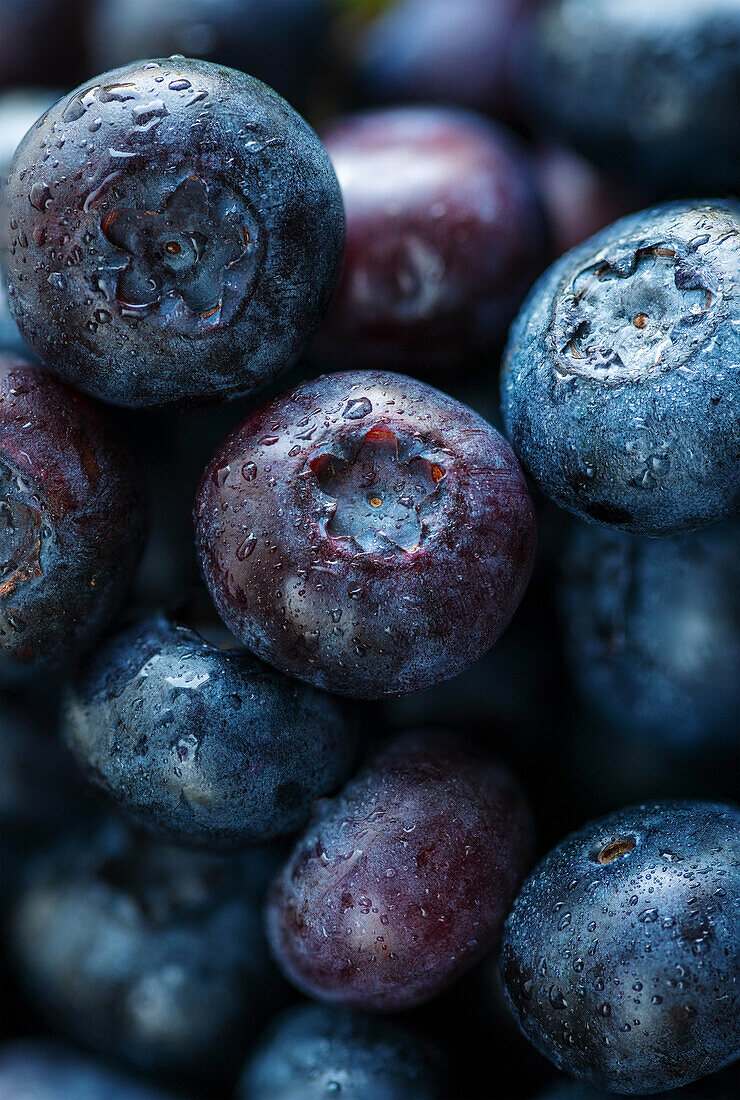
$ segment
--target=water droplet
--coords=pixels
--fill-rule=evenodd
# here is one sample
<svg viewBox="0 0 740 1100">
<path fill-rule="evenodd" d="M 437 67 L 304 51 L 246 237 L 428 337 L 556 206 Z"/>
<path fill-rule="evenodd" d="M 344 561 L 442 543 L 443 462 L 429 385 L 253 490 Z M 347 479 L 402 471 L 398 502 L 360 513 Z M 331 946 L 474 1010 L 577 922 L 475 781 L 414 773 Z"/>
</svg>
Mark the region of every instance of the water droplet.
<svg viewBox="0 0 740 1100">
<path fill-rule="evenodd" d="M 637 918 L 643 923 L 654 923 L 658 918 L 658 912 L 657 908 L 651 908 L 643 911 Z"/>
<path fill-rule="evenodd" d="M 257 543 L 257 540 L 255 536 L 250 534 L 239 547 L 236 554 L 238 560 L 242 561 L 251 555 L 254 550 Z"/>
<path fill-rule="evenodd" d="M 253 481 L 257 475 L 257 468 L 255 462 L 248 462 L 242 466 L 242 471 L 241 469 L 242 476 L 245 481 Z"/>
<path fill-rule="evenodd" d="M 32 206 L 41 212 L 45 211 L 52 199 L 51 191 L 48 185 L 44 182 L 37 182 L 32 185 L 29 194 L 29 201 Z"/>
<path fill-rule="evenodd" d="M 343 413 L 343 418 L 354 420 L 363 418 L 372 412 L 372 403 L 366 398 L 354 399 L 348 402 Z"/>
<path fill-rule="evenodd" d="M 191 86 L 191 82 L 184 78 L 178 78 L 170 82 L 168 86 L 170 90 L 177 91 L 183 91 L 189 89 Z"/>
</svg>

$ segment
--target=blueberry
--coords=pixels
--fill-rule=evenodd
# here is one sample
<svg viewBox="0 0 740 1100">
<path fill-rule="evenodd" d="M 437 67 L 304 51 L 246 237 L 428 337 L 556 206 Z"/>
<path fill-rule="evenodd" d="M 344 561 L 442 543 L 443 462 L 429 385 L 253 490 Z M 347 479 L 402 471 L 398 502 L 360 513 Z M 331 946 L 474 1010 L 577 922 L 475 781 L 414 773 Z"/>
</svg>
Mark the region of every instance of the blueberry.
<svg viewBox="0 0 740 1100">
<path fill-rule="evenodd" d="M 423 0 L 400 0 L 373 22 L 360 41 L 357 64 L 357 81 L 364 96 L 374 102 L 422 101 L 457 104 L 486 112 L 505 119 L 517 110 L 511 100 L 510 73 L 510 51 L 529 0 Z"/>
<path fill-rule="evenodd" d="M 315 799 L 332 792 L 347 778 L 353 763 L 354 739 L 336 701 L 265 666 L 248 652 L 220 650 L 191 630 L 159 616 L 147 619 L 116 636 L 94 654 L 68 696 L 63 733 L 68 746 L 90 781 L 110 798 L 125 817 L 157 838 L 215 849 L 270 839 L 305 826 Z"/>
<path fill-rule="evenodd" d="M 385 748 L 324 810 L 299 840 L 287 863 L 272 885 L 267 906 L 267 931 L 273 951 L 285 974 L 303 991 L 315 997 L 366 1010 L 391 1011 L 420 1004 L 437 994 L 492 948 L 528 861 L 532 842 L 529 812 L 518 785 L 502 767 L 454 736 L 428 733 L 406 735 Z"/>
<path fill-rule="evenodd" d="M 90 33 L 93 61 L 99 69 L 109 69 L 152 54 L 163 57 L 175 54 L 197 57 L 248 72 L 273 87 L 292 102 L 295 97 L 305 100 L 307 79 L 317 67 L 329 22 L 328 0 L 155 0 L 99 0 L 91 19 Z"/>
<path fill-rule="evenodd" d="M 203 571 L 222 619 L 256 654 L 287 673 L 338 693 L 367 698 L 418 690 L 452 676 L 484 654 L 506 626 L 523 594 L 531 569 L 535 538 L 534 518 L 525 482 L 508 445 L 489 424 L 461 404 L 416 380 L 381 372 L 350 372 L 317 378 L 253 412 L 220 447 L 203 477 L 196 508 L 197 538 Z"/>
<path fill-rule="evenodd" d="M 525 884 L 508 919 L 502 951 L 502 968 L 510 1005 L 525 1034 L 542 1053 L 573 1076 L 619 1093 L 653 1093 L 687 1084 L 730 1063 L 740 1052 L 737 980 L 740 937 L 740 810 L 728 805 L 689 801 L 648 804 L 625 809 L 588 825 L 565 840 L 546 857 Z"/>
<path fill-rule="evenodd" d="M 564 557 L 560 590 L 572 682 L 598 721 L 620 745 L 627 739 L 666 745 L 675 754 L 703 755 L 715 762 L 719 753 L 734 754 L 737 744 L 737 717 L 740 712 L 740 680 L 737 675 L 737 657 L 740 646 L 740 520 L 731 520 L 699 532 L 658 540 L 640 538 L 602 528 L 580 527 L 574 531 Z"/>
<path fill-rule="evenodd" d="M 737 151 L 740 140 L 740 9 L 735 0 L 664 0 L 660 3 L 644 3 L 640 0 L 555 0 L 544 8 L 526 54 L 529 63 L 518 67 L 522 95 L 529 99 L 541 127 L 556 131 L 595 163 L 626 173 L 665 193 L 688 195 L 736 190 L 740 182 Z"/>
<path fill-rule="evenodd" d="M 89 646 L 118 609 L 130 583 L 143 545 L 143 522 L 141 502 L 130 461 L 116 437 L 112 435 L 90 402 L 37 367 L 8 356 L 0 356 L 0 682 L 39 683 L 38 677 L 65 668 L 81 650 Z"/>
<path fill-rule="evenodd" d="M 266 955 L 259 913 L 266 861 L 273 867 L 273 858 L 260 850 L 229 860 L 160 846 L 128 835 L 115 824 L 107 824 L 91 836 L 75 838 L 58 849 L 49 849 L 29 865 L 28 880 L 14 907 L 8 935 L 19 978 L 37 1008 L 56 1028 L 90 1047 L 141 1070 L 172 1079 L 209 1080 L 235 1070 L 252 1033 L 262 1024 L 275 979 Z"/>
<path fill-rule="evenodd" d="M 277 94 L 251 77 L 207 62 L 176 58 L 132 64 L 97 77 L 66 96 L 26 135 L 13 160 L 7 187 L 10 245 L 6 260 L 11 309 L 27 342 L 61 377 L 107 400 L 124 405 L 166 404 L 247 393 L 288 367 L 319 322 L 333 288 L 343 241 L 343 214 L 339 187 L 327 156 L 312 130 Z"/>
<path fill-rule="evenodd" d="M 26 1039 L 6 1044 L 0 1048 L 0 1094 L 8 1100 L 167 1100 L 164 1093 L 108 1067 L 54 1041 Z"/>
<path fill-rule="evenodd" d="M 545 221 L 531 157 L 510 133 L 474 113 L 451 108 L 407 107 L 368 112 L 337 123 L 321 134 L 340 180 L 347 217 L 347 246 L 342 280 L 319 336 L 320 346 L 338 365 L 449 373 L 478 366 L 504 341 L 507 329 L 525 295 L 549 258 Z"/>
<path fill-rule="evenodd" d="M 289 1010 L 275 1019 L 246 1066 L 238 1093 L 241 1100 L 331 1100 L 338 1095 L 347 1100 L 440 1100 L 449 1094 L 446 1090 L 447 1068 L 440 1054 L 429 1042 L 397 1025 L 333 1007 L 306 1005 Z"/>
<path fill-rule="evenodd" d="M 538 281 L 511 331 L 502 377 L 502 404 L 507 433 L 527 472 L 556 503 L 585 519 L 636 533 L 658 535 L 699 527 L 734 513 L 740 504 L 740 380 L 734 367 L 740 360 L 740 207 L 736 201 L 667 204 L 623 219 L 563 257 Z"/>
</svg>

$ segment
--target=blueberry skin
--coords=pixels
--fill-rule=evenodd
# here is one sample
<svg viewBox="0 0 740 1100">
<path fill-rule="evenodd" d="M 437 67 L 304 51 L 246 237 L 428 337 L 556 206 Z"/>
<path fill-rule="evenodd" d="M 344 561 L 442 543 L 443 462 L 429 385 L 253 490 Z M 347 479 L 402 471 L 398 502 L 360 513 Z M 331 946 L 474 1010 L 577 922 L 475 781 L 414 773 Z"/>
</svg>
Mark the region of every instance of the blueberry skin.
<svg viewBox="0 0 740 1100">
<path fill-rule="evenodd" d="M 152 54 L 164 57 L 179 54 L 198 57 L 249 73 L 273 87 L 290 101 L 305 99 L 307 80 L 321 53 L 321 47 L 329 28 L 329 7 L 326 0 L 158 0 L 154 5 L 145 0 L 101 0 L 92 13 L 89 28 L 93 61 L 97 69 L 109 69 Z"/>
<path fill-rule="evenodd" d="M 506 339 L 506 332 L 527 292 L 550 258 L 547 229 L 532 159 L 511 133 L 476 114 L 459 109 L 418 106 L 366 112 L 335 123 L 321 134 L 337 173 L 345 205 L 347 227 L 344 269 L 331 308 L 317 336 L 320 349 L 338 366 L 402 370 L 422 374 L 450 374 L 482 364 Z"/>
<path fill-rule="evenodd" d="M 299 989 L 313 997 L 367 1011 L 389 1012 L 420 1005 L 442 991 L 491 949 L 500 933 L 505 916 L 529 862 L 533 844 L 530 811 L 519 786 L 505 768 L 454 735 L 425 732 L 399 737 L 375 756 L 304 832 L 270 890 L 266 910 L 267 935 L 274 955 L 284 973 Z"/>
<path fill-rule="evenodd" d="M 278 94 L 247 75 L 203 61 L 177 58 L 131 64 L 98 77 L 65 96 L 26 136 L 14 157 L 6 190 L 11 243 L 6 258 L 10 307 L 25 339 L 50 368 L 75 385 L 114 403 L 131 406 L 171 404 L 245 394 L 270 380 L 292 362 L 321 319 L 333 289 L 343 243 L 344 223 L 341 196 L 329 159 L 312 130 Z"/>
<path fill-rule="evenodd" d="M 512 617 L 530 577 L 535 543 L 535 521 L 524 478 L 508 445 L 490 425 L 465 406 L 416 380 L 388 373 L 356 371 L 325 376 L 306 383 L 253 412 L 220 447 L 204 475 L 196 503 L 196 534 L 201 566 L 218 611 L 230 630 L 260 657 L 291 675 L 340 694 L 368 699 L 418 690 L 448 678 L 472 663 L 492 645 Z"/>
<path fill-rule="evenodd" d="M 734 0 L 666 0 L 658 4 L 643 4 L 638 0 L 557 0 L 544 8 L 527 50 L 528 64 L 520 68 L 520 93 L 530 101 L 535 119 L 544 129 L 555 132 L 595 163 L 641 181 L 660 193 L 674 196 L 734 192 L 740 184 L 737 150 L 740 143 L 740 10 Z"/>
<path fill-rule="evenodd" d="M 15 1040 L 0 1047 L 0 1094 L 8 1100 L 106 1100 L 167 1100 L 165 1093 L 137 1080 L 128 1077 L 55 1041 L 54 1040 Z"/>
<path fill-rule="evenodd" d="M 502 375 L 502 410 L 507 434 L 525 469 L 547 496 L 581 518 L 639 534 L 664 535 L 702 526 L 735 513 L 740 505 L 740 224 L 740 205 L 733 201 L 666 204 L 625 218 L 561 258 L 537 283 L 511 329 Z"/>
<path fill-rule="evenodd" d="M 687 1084 L 730 1063 L 740 1052 L 737 981 L 740 937 L 740 809 L 710 802 L 669 801 L 631 807 L 589 824 L 556 847 L 535 870 L 521 890 L 507 922 L 502 951 L 502 970 L 510 1006 L 525 1034 L 541 1052 L 569 1074 L 621 1094 L 655 1093 Z"/>
<path fill-rule="evenodd" d="M 208 1080 L 237 1069 L 253 1033 L 263 1025 L 276 977 L 268 958 L 261 929 L 260 908 L 266 875 L 275 864 L 273 854 L 262 850 L 227 859 L 160 846 L 126 833 L 117 823 L 107 823 L 98 831 L 47 851 L 28 864 L 27 882 L 14 906 L 8 928 L 8 941 L 18 978 L 37 1010 L 59 1031 L 138 1070 L 169 1079 Z"/>
<path fill-rule="evenodd" d="M 117 437 L 107 427 L 90 401 L 39 368 L 10 356 L 0 356 L 0 684 L 40 684 L 42 678 L 68 667 L 85 647 L 90 645 L 121 606 L 144 545 L 144 522 L 141 497 L 131 461 Z"/>
<path fill-rule="evenodd" d="M 740 648 L 740 520 L 734 519 L 698 532 L 659 540 L 639 538 L 603 528 L 579 526 L 571 535 L 564 554 L 560 594 L 568 662 L 574 687 L 603 727 L 620 740 L 641 740 L 670 747 L 675 754 L 734 754 L 737 744 L 737 716 L 740 712 L 740 683 L 737 674 L 737 655 Z"/>
<path fill-rule="evenodd" d="M 63 724 L 63 738 L 91 783 L 105 794 L 128 820 L 159 839 L 216 850 L 268 840 L 305 826 L 315 800 L 334 791 L 350 775 L 356 743 L 338 703 L 264 665 L 249 653 L 224 651 L 209 644 L 195 632 L 159 616 L 148 619 L 114 637 L 93 655 L 68 693 Z"/>
<path fill-rule="evenodd" d="M 303 1005 L 285 1012 L 275 1019 L 246 1066 L 237 1095 L 240 1100 L 330 1100 L 339 1094 L 345 1100 L 439 1100 L 448 1095 L 444 1084 L 449 1073 L 438 1051 L 429 1043 L 398 1025 L 333 1007 L 314 1005 Z"/>
</svg>

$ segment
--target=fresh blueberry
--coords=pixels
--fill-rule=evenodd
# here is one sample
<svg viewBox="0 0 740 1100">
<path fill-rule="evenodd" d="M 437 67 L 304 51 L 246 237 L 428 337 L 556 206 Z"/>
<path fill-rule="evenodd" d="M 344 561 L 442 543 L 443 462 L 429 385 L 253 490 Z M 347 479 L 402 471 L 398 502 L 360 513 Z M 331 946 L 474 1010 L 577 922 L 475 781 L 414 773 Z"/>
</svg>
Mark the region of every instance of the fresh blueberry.
<svg viewBox="0 0 740 1100">
<path fill-rule="evenodd" d="M 589 824 L 556 847 L 530 876 L 517 899 L 507 923 L 502 952 L 502 968 L 510 1005 L 525 1034 L 544 1055 L 569 1074 L 616 1092 L 630 1094 L 659 1092 L 687 1084 L 730 1063 L 740 1052 L 737 981 L 740 938 L 740 810 L 729 805 L 687 801 L 650 804 L 626 809 Z"/>
<path fill-rule="evenodd" d="M 516 66 L 521 77 L 520 94 L 531 101 L 536 120 L 551 133 L 553 129 L 595 163 L 631 176 L 664 193 L 690 196 L 703 193 L 736 191 L 740 183 L 738 148 L 740 144 L 740 8 L 735 0 L 663 0 L 659 3 L 630 0 L 555 0 L 544 7 L 526 51 L 528 64 Z"/>
<path fill-rule="evenodd" d="M 4 683 L 40 683 L 39 677 L 67 666 L 81 650 L 89 646 L 118 609 L 130 583 L 143 545 L 143 519 L 139 493 L 128 456 L 98 415 L 91 402 L 35 366 L 8 356 L 0 356 L 0 680 Z"/>
<path fill-rule="evenodd" d="M 320 320 L 334 286 L 343 240 L 343 209 L 338 184 L 327 155 L 312 130 L 275 92 L 247 75 L 206 62 L 175 58 L 133 64 L 102 75 L 61 99 L 25 137 L 14 158 L 6 190 L 10 237 L 6 260 L 10 306 L 25 339 L 51 369 L 83 389 L 118 404 L 134 406 L 177 403 L 246 393 L 278 374 L 293 361 Z"/>
<path fill-rule="evenodd" d="M 518 785 L 502 767 L 454 736 L 428 733 L 402 736 L 373 759 L 305 832 L 270 890 L 267 909 L 267 932 L 275 957 L 290 980 L 311 996 L 366 1010 L 391 1011 L 421 1004 L 444 989 L 492 948 L 529 859 L 532 839 L 529 812 Z"/>
<path fill-rule="evenodd" d="M 98 832 L 42 854 L 29 866 L 28 881 L 14 907 L 8 937 L 20 980 L 33 1002 L 54 1027 L 96 1050 L 146 1072 L 170 1078 L 210 1080 L 235 1071 L 253 1032 L 263 1023 L 275 980 L 264 945 L 259 911 L 265 875 L 274 864 L 272 855 L 258 850 L 237 858 L 224 859 L 156 845 L 129 835 L 116 825 L 108 823 Z"/>
<path fill-rule="evenodd" d="M 267 840 L 304 827 L 315 800 L 334 791 L 349 775 L 354 757 L 354 740 L 339 705 L 332 699 L 267 667 L 247 652 L 216 648 L 190 629 L 160 617 L 150 618 L 114 637 L 89 660 L 67 698 L 63 728 L 65 740 L 89 780 L 107 796 L 128 820 L 163 840 L 215 849 Z"/>
<path fill-rule="evenodd" d="M 331 1100 L 338 1096 L 345 1100 L 439 1100 L 450 1095 L 446 1087 L 448 1072 L 441 1054 L 431 1043 L 393 1023 L 382 1021 L 334 1007 L 306 1005 L 289 1010 L 274 1020 L 246 1067 L 238 1093 L 241 1100 Z"/>
<path fill-rule="evenodd" d="M 420 373 L 448 372 L 477 366 L 502 344 L 521 301 L 549 259 L 547 232 L 532 161 L 513 135 L 474 113 L 452 108 L 408 107 L 368 112 L 335 124 L 322 134 L 341 186 L 347 217 L 347 240 L 343 277 L 319 336 L 320 348 L 341 366 L 409 370 Z"/>
<path fill-rule="evenodd" d="M 165 1094 L 142 1082 L 124 1075 L 55 1041 L 40 1040 L 18 1040 L 0 1047 L 0 1095 L 7 1100 L 167 1100 Z"/>
<path fill-rule="evenodd" d="M 637 739 L 668 746 L 674 754 L 705 754 L 715 762 L 719 753 L 733 754 L 737 746 L 737 718 L 740 713 L 740 677 L 736 674 L 740 644 L 740 520 L 735 519 L 691 534 L 658 540 L 640 538 L 598 527 L 579 527 L 573 533 L 562 562 L 561 600 L 571 676 L 575 687 L 599 722 L 620 743 Z"/>
<path fill-rule="evenodd" d="M 668 204 L 624 218 L 562 258 L 538 281 L 511 331 L 502 378 L 502 404 L 507 433 L 526 470 L 548 496 L 580 517 L 640 534 L 670 534 L 701 526 L 734 513 L 740 505 L 740 376 L 735 368 L 740 359 L 740 206 L 737 202 L 708 201 Z"/>
<path fill-rule="evenodd" d="M 316 68 L 328 30 L 329 18 L 329 0 L 155 0 L 99 0 L 89 23 L 93 61 L 99 70 L 114 68 L 145 56 L 182 54 L 215 62 L 249 73 L 273 87 L 290 101 L 305 100 L 307 79 Z"/>
<path fill-rule="evenodd" d="M 510 51 L 530 0 L 400 0 L 373 22 L 359 42 L 357 83 L 364 97 L 371 101 L 388 103 L 409 101 L 438 102 L 471 107 L 504 119 L 517 112 L 511 97 L 510 78 Z"/>
<path fill-rule="evenodd" d="M 496 641 L 519 603 L 531 571 L 535 539 L 534 517 L 524 478 L 508 445 L 491 426 L 463 405 L 420 382 L 385 372 L 349 372 L 317 378 L 253 412 L 220 447 L 203 477 L 196 508 L 197 537 L 203 572 L 219 612 L 229 628 L 259 656 L 284 672 L 341 694 L 370 698 L 418 690 L 445 679 L 473 663 Z"/>
</svg>

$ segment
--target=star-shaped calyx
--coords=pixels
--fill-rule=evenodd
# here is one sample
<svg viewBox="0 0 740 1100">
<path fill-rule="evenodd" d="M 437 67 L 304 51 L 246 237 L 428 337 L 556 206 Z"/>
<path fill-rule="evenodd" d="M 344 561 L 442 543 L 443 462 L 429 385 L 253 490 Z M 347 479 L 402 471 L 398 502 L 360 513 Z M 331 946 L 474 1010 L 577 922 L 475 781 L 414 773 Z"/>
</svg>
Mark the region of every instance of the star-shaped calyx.
<svg viewBox="0 0 740 1100">
<path fill-rule="evenodd" d="M 421 509 L 436 492 L 445 472 L 441 465 L 419 454 L 404 458 L 396 433 L 382 425 L 376 425 L 364 436 L 353 458 L 349 459 L 330 453 L 322 453 L 311 461 L 310 467 L 323 494 L 328 498 L 328 517 L 325 523 L 326 533 L 333 538 L 350 540 L 365 552 L 396 548 L 410 553 L 417 549 L 423 537 Z"/>
<path fill-rule="evenodd" d="M 102 221 L 102 232 L 109 242 L 128 254 L 129 260 L 118 276 L 116 295 L 120 303 L 150 312 L 166 300 L 180 300 L 194 317 L 204 320 L 217 317 L 221 306 L 225 272 L 242 258 L 253 243 L 253 231 L 235 202 L 226 203 L 214 202 L 204 181 L 194 176 L 183 180 L 164 200 L 161 210 L 144 210 L 125 207 L 114 209 Z"/>
</svg>

